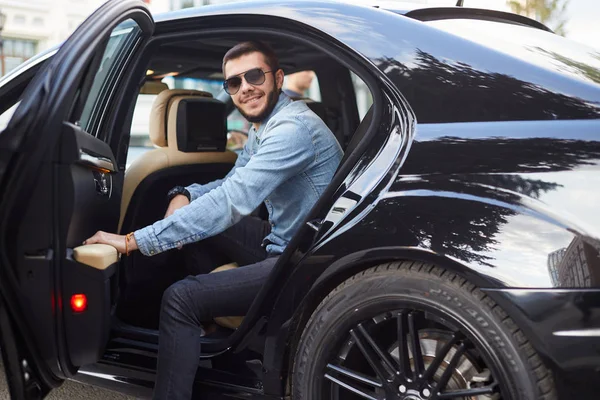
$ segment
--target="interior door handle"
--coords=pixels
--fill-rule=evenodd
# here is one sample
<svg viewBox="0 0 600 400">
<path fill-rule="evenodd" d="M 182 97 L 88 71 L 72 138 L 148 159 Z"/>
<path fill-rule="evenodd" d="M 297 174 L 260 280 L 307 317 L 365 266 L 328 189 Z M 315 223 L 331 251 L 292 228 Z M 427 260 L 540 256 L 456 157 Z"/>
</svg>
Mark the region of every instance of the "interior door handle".
<svg viewBox="0 0 600 400">
<path fill-rule="evenodd" d="M 111 159 L 106 157 L 94 155 L 91 154 L 82 149 L 80 149 L 79 163 L 93 168 L 105 173 L 114 173 L 116 170 L 113 163 Z"/>
</svg>

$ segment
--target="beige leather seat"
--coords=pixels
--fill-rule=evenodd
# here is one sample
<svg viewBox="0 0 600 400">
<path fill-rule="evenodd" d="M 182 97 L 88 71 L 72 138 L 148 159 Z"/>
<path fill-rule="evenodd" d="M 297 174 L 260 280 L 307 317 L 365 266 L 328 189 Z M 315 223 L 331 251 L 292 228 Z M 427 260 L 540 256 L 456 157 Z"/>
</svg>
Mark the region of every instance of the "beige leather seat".
<svg viewBox="0 0 600 400">
<path fill-rule="evenodd" d="M 218 152 L 180 152 L 177 147 L 177 108 L 180 100 L 197 97 L 213 97 L 210 93 L 200 91 L 175 89 L 176 90 L 164 90 L 159 93 L 153 104 L 150 116 L 149 133 L 151 141 L 157 148 L 146 152 L 133 162 L 125 172 L 125 177 L 122 196 L 119 230 L 120 231 L 132 197 L 136 189 L 145 178 L 156 172 L 174 167 L 195 164 L 222 163 L 235 163 L 237 155 L 232 151 Z"/>
<path fill-rule="evenodd" d="M 167 84 L 157 81 L 146 81 L 142 87 L 141 86 L 139 94 L 158 94 L 163 91 L 169 89 Z"/>
<path fill-rule="evenodd" d="M 125 173 L 125 180 L 123 189 L 119 227 L 120 232 L 126 214 L 132 198 L 139 185 L 152 174 L 171 168 L 195 164 L 226 163 L 234 164 L 237 157 L 235 153 L 230 151 L 220 152 L 180 152 L 177 145 L 177 113 L 179 104 L 182 100 L 191 98 L 202 97 L 211 98 L 211 94 L 206 92 L 191 90 L 161 90 L 153 104 L 150 117 L 150 139 L 157 148 L 146 152 L 131 164 Z M 241 324 L 243 317 L 222 317 L 215 319 L 215 322 L 222 326 L 235 330 Z M 151 87 L 144 85 L 143 93 L 155 93 L 161 89 L 156 85 Z M 237 264 L 227 264 L 216 269 L 212 272 L 217 272 L 237 267 Z M 202 129 L 201 125 L 198 129 Z"/>
<path fill-rule="evenodd" d="M 244 316 L 231 316 L 227 317 L 218 317 L 213 319 L 218 325 L 235 330 L 240 326 L 243 320 Z M 212 271 L 211 273 L 216 273 L 237 268 L 239 266 L 235 263 L 229 263 L 231 264 L 226 264 L 219 267 Z"/>
</svg>

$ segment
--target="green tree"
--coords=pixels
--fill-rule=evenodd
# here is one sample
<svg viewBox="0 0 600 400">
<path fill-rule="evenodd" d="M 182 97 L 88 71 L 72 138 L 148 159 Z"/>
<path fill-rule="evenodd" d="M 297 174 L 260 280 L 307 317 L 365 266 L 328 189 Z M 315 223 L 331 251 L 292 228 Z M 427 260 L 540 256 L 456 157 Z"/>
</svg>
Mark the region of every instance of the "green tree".
<svg viewBox="0 0 600 400">
<path fill-rule="evenodd" d="M 511 9 L 515 13 L 535 19 L 553 29 L 555 33 L 565 36 L 566 32 L 565 27 L 567 20 L 565 16 L 566 14 L 566 8 L 570 0 L 507 0 L 507 4 Z"/>
</svg>

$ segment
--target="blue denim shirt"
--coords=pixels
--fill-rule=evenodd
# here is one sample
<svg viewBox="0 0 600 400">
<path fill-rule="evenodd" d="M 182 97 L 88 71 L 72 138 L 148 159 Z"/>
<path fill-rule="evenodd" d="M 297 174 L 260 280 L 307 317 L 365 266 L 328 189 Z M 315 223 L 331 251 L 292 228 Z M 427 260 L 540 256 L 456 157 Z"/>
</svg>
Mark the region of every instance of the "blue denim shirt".
<svg viewBox="0 0 600 400">
<path fill-rule="evenodd" d="M 248 139 L 233 168 L 225 178 L 204 185 L 194 184 L 187 188 L 191 195 L 191 203 L 177 210 L 170 216 L 134 233 L 140 251 L 145 255 L 152 255 L 219 234 L 242 219 L 264 202 L 268 211 L 272 230 L 264 240 L 268 254 L 281 254 L 310 210 L 331 180 L 342 157 L 342 150 L 335 137 L 322 120 L 301 101 L 293 101 L 282 92 L 277 104 L 269 117 L 262 122 L 258 131 L 251 127 Z"/>
</svg>

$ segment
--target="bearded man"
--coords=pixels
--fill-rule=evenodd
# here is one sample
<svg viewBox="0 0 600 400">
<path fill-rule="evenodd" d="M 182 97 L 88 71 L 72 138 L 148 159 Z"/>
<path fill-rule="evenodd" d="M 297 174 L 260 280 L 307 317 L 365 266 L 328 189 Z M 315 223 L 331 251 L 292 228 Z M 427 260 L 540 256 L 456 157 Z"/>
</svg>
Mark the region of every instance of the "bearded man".
<svg viewBox="0 0 600 400">
<path fill-rule="evenodd" d="M 168 288 L 163 295 L 160 318 L 157 378 L 154 393 L 154 399 L 189 399 L 201 352 L 202 323 L 220 316 L 245 315 L 279 257 L 333 177 L 342 156 L 342 151 L 333 134 L 321 119 L 301 101 L 293 101 L 281 91 L 284 74 L 272 49 L 261 42 L 243 42 L 226 52 L 223 61 L 224 87 L 243 116 L 252 124 L 247 141 L 233 168 L 225 178 L 204 185 L 196 184 L 186 187 L 176 187 L 169 192 L 170 203 L 164 219 L 124 236 L 99 231 L 84 243 L 108 243 L 122 253 L 139 249 L 144 255 L 149 256 L 196 242 L 208 242 L 226 253 L 242 267 L 222 272 L 190 276 Z M 248 215 L 264 201 L 269 214 L 269 222 Z M 207 272 L 215 266 L 203 264 L 203 257 L 196 257 L 197 270 Z"/>
</svg>

